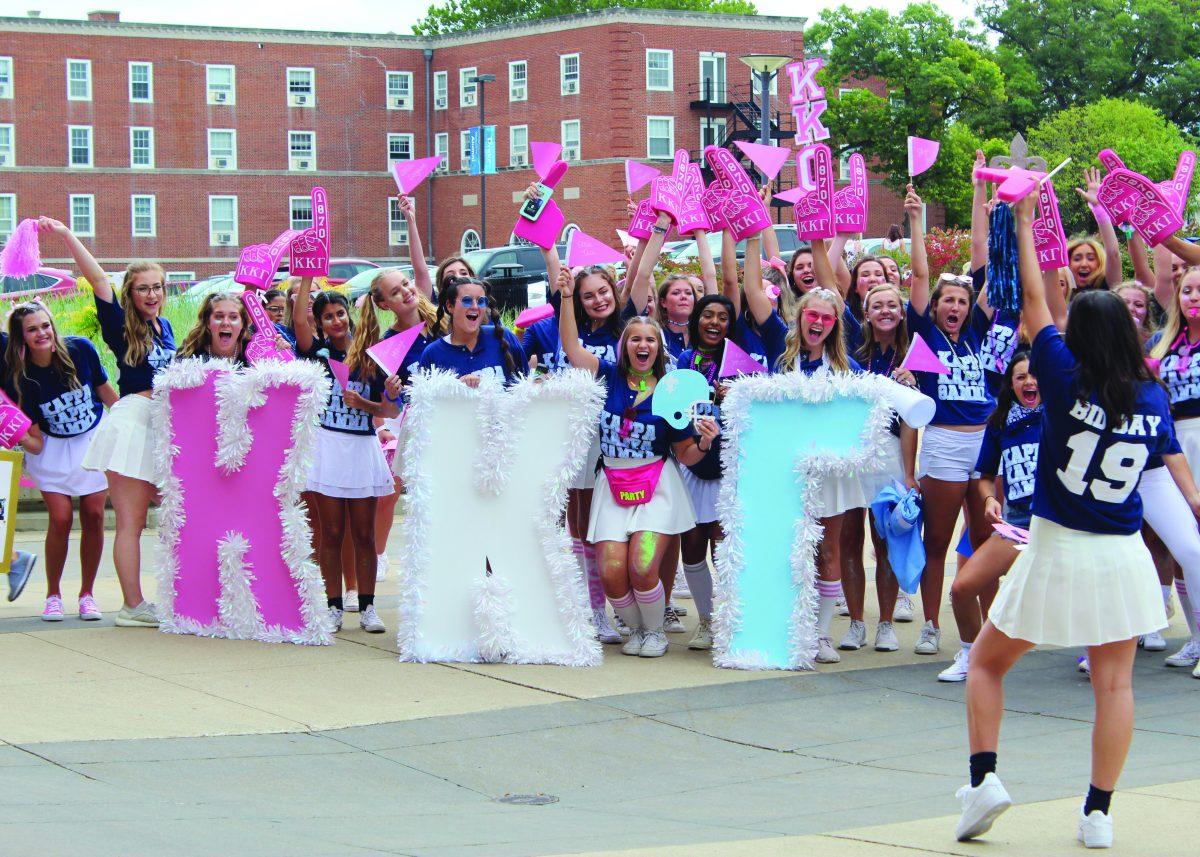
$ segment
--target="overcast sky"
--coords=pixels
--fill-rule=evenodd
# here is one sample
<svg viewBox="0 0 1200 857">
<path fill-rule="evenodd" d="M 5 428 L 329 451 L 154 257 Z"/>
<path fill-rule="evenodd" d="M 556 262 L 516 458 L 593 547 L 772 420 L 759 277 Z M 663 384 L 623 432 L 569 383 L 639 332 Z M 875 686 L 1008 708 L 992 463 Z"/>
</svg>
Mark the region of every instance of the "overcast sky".
<svg viewBox="0 0 1200 857">
<path fill-rule="evenodd" d="M 67 0 L 0 0 L 0 16 L 23 16 L 30 10 L 39 10 L 44 18 L 83 19 L 91 9 L 118 9 L 125 21 L 354 32 L 368 32 L 409 34 L 413 23 L 423 16 L 430 3 L 419 0 L 344 0 L 332 3 L 327 0 L 263 0 L 256 2 L 241 0 L 206 0 L 202 3 L 165 3 L 160 0 L 89 0 L 83 3 Z M 845 4 L 855 8 L 878 6 L 897 10 L 907 5 L 906 0 L 815 0 L 804 5 L 804 14 L 814 18 L 820 9 Z M 754 0 L 761 14 L 795 15 L 798 5 L 797 0 Z M 973 13 L 974 0 L 937 0 L 937 4 L 957 19 Z"/>
</svg>

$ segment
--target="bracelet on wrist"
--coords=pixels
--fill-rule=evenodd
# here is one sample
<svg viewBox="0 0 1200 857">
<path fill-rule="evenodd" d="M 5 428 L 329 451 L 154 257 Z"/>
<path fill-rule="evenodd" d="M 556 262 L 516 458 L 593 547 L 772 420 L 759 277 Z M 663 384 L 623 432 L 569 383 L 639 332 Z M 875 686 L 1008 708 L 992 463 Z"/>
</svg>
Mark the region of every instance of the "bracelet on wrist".
<svg viewBox="0 0 1200 857">
<path fill-rule="evenodd" d="M 664 227 L 654 224 L 652 228 L 653 233 L 657 234 L 664 235 L 668 232 L 668 228 Z"/>
</svg>

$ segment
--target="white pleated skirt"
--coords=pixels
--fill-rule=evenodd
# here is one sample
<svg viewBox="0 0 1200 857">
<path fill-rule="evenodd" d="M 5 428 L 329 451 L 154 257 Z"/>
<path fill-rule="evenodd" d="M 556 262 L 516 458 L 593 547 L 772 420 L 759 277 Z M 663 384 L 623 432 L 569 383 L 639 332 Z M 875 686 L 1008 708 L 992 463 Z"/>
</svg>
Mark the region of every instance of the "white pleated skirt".
<svg viewBox="0 0 1200 857">
<path fill-rule="evenodd" d="M 318 428 L 306 490 L 330 497 L 349 499 L 390 496 L 395 490 L 392 474 L 387 466 L 381 444 L 375 434 L 361 435 Z"/>
<path fill-rule="evenodd" d="M 584 463 L 579 473 L 577 473 L 569 488 L 579 490 L 589 490 L 594 489 L 597 477 L 596 470 L 596 465 L 601 456 L 599 432 L 596 432 Z"/>
<path fill-rule="evenodd" d="M 102 472 L 84 469 L 83 462 L 95 433 L 99 430 L 99 426 L 82 434 L 66 438 L 45 435 L 43 451 L 39 454 L 25 453 L 24 466 L 27 473 L 36 483 L 40 491 L 80 497 L 107 490 L 107 480 Z"/>
<path fill-rule="evenodd" d="M 154 441 L 151 435 L 151 422 L 152 406 L 150 398 L 136 394 L 123 397 L 110 409 L 97 427 L 90 434 L 92 439 L 80 464 L 84 469 L 99 472 L 112 471 L 124 476 L 143 480 L 157 486 L 164 476 L 158 472 L 154 455 Z"/>
<path fill-rule="evenodd" d="M 668 535 L 676 535 L 692 529 L 697 521 L 678 465 L 673 458 L 667 458 L 654 494 L 648 503 L 627 507 L 618 505 L 613 498 L 603 469 L 597 474 L 591 506 L 587 541 L 594 543 L 602 541 L 626 542 L 632 533 L 645 531 Z M 604 464 L 618 469 L 636 467 L 651 463 L 646 460 L 606 459 Z"/>
<path fill-rule="evenodd" d="M 680 474 L 688 493 L 697 524 L 708 524 L 719 520 L 716 503 L 720 491 L 721 479 L 703 479 L 697 476 L 686 467 L 680 467 Z"/>
<path fill-rule="evenodd" d="M 1200 478 L 1200 417 L 1176 420 L 1174 425 L 1177 438 L 1186 457 L 1194 478 Z"/>
<path fill-rule="evenodd" d="M 887 467 L 882 471 L 841 476 L 827 476 L 822 479 L 818 492 L 820 517 L 829 518 L 855 508 L 867 508 L 880 490 L 896 481 L 904 483 L 904 477 L 899 438 L 889 435 L 890 440 Z"/>
<path fill-rule="evenodd" d="M 1034 515 L 1031 522 L 1029 543 L 1004 579 L 988 616 L 993 625 L 1010 637 L 1035 643 L 1066 647 L 1099 645 L 1129 639 L 1160 630 L 1168 626 L 1155 566 L 1140 534 L 1106 535 L 1073 530 Z"/>
</svg>

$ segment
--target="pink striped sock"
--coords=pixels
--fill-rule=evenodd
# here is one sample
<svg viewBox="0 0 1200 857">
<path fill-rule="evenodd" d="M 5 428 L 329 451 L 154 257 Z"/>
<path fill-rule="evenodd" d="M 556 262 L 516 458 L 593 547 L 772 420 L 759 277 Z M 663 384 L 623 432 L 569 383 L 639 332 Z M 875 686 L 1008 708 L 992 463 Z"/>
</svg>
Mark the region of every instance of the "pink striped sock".
<svg viewBox="0 0 1200 857">
<path fill-rule="evenodd" d="M 653 589 L 646 591 L 633 590 L 633 594 L 639 603 L 650 603 L 660 598 L 665 598 L 665 591 L 661 582 L 662 581 L 658 581 Z"/>
<path fill-rule="evenodd" d="M 625 595 L 615 599 L 608 599 L 614 608 L 622 608 L 632 606 L 635 602 L 634 590 L 630 589 Z"/>
<path fill-rule="evenodd" d="M 631 588 L 625 595 L 615 599 L 609 599 L 615 613 L 629 628 L 636 629 L 641 628 L 641 618 L 640 611 L 636 603 L 634 592 Z"/>
<path fill-rule="evenodd" d="M 591 607 L 595 610 L 603 609 L 605 601 L 605 596 L 601 580 L 596 550 L 594 545 L 582 541 L 583 566 L 585 570 Z"/>
<path fill-rule="evenodd" d="M 842 590 L 840 581 L 829 581 L 817 579 L 816 586 L 819 596 L 835 598 L 841 596 Z"/>
</svg>

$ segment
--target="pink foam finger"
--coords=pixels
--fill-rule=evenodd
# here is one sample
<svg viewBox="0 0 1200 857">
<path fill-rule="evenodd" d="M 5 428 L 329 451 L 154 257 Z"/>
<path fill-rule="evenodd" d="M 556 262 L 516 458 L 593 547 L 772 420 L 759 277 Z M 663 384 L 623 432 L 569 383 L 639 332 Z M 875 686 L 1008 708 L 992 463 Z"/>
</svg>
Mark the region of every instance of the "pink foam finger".
<svg viewBox="0 0 1200 857">
<path fill-rule="evenodd" d="M 1065 267 L 1067 263 L 1067 241 L 1052 181 L 1045 181 L 1039 188 L 1039 217 L 1033 222 L 1034 243 L 1040 269 L 1044 271 Z"/>
<path fill-rule="evenodd" d="M 816 189 L 801 196 L 794 206 L 793 214 L 797 227 L 798 237 L 802 240 L 822 240 L 834 237 L 835 233 L 834 212 L 834 188 L 831 152 L 826 144 L 816 144 L 811 160 Z"/>
<path fill-rule="evenodd" d="M 0 445 L 8 449 L 14 449 L 32 426 L 32 422 L 26 414 L 4 393 L 0 391 Z"/>
<path fill-rule="evenodd" d="M 243 285 L 248 285 L 258 289 L 268 289 L 284 255 L 301 232 L 297 230 L 284 230 L 270 245 L 262 244 L 250 245 L 242 250 L 234 275 L 234 281 Z"/>
<path fill-rule="evenodd" d="M 836 191 L 834 199 L 834 207 L 837 233 L 858 233 L 866 231 L 868 211 L 868 189 L 865 162 L 861 154 L 855 153 L 848 158 L 851 175 L 851 184 Z"/>
<path fill-rule="evenodd" d="M 525 239 L 547 250 L 553 249 L 565 223 L 565 216 L 552 198 L 546 205 L 536 221 L 531 221 L 519 215 L 512 231 L 517 236 Z"/>
</svg>

